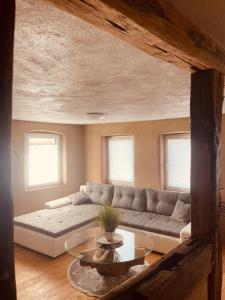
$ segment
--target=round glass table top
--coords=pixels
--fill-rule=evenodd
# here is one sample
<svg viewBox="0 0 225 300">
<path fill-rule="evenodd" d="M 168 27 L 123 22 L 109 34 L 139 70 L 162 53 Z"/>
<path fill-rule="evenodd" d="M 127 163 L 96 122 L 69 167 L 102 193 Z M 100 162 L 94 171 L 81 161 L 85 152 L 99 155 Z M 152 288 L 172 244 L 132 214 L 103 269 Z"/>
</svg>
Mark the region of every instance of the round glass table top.
<svg viewBox="0 0 225 300">
<path fill-rule="evenodd" d="M 126 230 L 120 228 L 116 229 L 114 237 L 116 237 L 112 241 L 104 243 L 104 231 L 99 227 L 93 227 L 95 228 L 82 229 L 76 233 L 69 239 L 66 241 L 65 246 L 67 252 L 74 257 L 87 263 L 104 264 L 121 263 L 126 262 L 133 261 L 146 256 L 152 252 L 153 248 L 153 242 L 150 234 L 143 232 L 133 232 Z"/>
</svg>

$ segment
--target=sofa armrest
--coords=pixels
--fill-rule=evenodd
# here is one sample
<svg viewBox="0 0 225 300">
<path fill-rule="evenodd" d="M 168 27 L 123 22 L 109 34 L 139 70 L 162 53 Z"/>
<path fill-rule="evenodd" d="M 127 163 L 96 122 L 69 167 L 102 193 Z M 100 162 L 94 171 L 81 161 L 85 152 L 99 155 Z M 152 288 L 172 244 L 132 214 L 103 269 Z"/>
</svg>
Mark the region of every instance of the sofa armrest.
<svg viewBox="0 0 225 300">
<path fill-rule="evenodd" d="M 58 199 L 47 202 L 44 205 L 44 207 L 48 209 L 54 209 L 58 208 L 71 204 L 72 202 L 71 198 L 67 197 L 63 197 L 63 198 Z"/>
<path fill-rule="evenodd" d="M 190 239 L 191 233 L 191 223 L 189 223 L 181 230 L 180 235 L 180 239 L 181 243 L 188 239 L 189 237 Z"/>
</svg>

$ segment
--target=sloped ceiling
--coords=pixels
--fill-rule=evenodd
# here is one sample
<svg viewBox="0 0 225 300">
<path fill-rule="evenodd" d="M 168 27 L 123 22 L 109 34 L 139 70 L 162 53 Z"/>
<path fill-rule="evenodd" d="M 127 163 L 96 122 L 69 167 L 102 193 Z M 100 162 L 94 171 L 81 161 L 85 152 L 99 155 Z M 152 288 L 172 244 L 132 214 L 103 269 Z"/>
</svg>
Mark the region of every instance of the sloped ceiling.
<svg viewBox="0 0 225 300">
<path fill-rule="evenodd" d="M 42 0 L 17 0 L 17 11 L 15 41 L 14 84 L 13 99 L 13 118 L 19 120 L 27 120 L 47 122 L 78 124 L 164 119 L 189 116 L 189 98 L 190 74 L 172 65 L 154 58 L 136 49 L 106 33 Z M 105 112 L 105 119 L 96 121 L 90 120 L 85 116 L 89 112 Z M 194 15 L 199 15 L 197 11 Z"/>
</svg>

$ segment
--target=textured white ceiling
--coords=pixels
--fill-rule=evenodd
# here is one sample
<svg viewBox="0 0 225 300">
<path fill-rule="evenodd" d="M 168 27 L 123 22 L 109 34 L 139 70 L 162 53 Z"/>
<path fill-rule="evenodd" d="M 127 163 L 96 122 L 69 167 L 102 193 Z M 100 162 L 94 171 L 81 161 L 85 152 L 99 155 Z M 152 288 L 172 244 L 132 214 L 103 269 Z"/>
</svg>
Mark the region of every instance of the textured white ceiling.
<svg viewBox="0 0 225 300">
<path fill-rule="evenodd" d="M 162 119 L 189 116 L 189 98 L 190 74 L 172 65 L 154 58 L 138 50 L 83 21 L 46 3 L 42 0 L 17 0 L 17 12 L 15 42 L 14 86 L 13 99 L 13 119 L 61 123 L 80 124 Z M 106 114 L 105 119 L 98 121 L 89 120 L 85 117 L 87 112 L 102 112 Z"/>
</svg>

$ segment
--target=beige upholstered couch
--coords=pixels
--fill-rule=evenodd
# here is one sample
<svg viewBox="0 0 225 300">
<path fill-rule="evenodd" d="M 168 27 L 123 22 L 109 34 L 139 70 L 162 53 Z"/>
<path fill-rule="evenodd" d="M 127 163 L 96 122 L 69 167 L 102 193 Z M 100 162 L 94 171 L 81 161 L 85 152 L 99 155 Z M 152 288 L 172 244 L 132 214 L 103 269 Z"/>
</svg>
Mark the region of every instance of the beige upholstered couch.
<svg viewBox="0 0 225 300">
<path fill-rule="evenodd" d="M 154 244 L 154 250 L 158 252 L 165 253 L 169 251 L 190 236 L 190 195 L 187 193 L 182 193 L 150 189 L 121 186 L 115 186 L 107 184 L 98 184 L 88 182 L 85 187 L 85 192 L 81 191 L 64 198 L 52 201 L 46 203 L 44 209 L 20 216 L 14 219 L 15 242 L 24 246 L 53 257 L 55 257 L 65 252 L 64 243 L 73 233 L 81 229 L 95 226 L 99 209 L 105 202 L 109 202 L 113 206 L 119 208 L 121 216 L 121 227 L 126 228 L 132 231 L 145 231 L 151 234 Z"/>
</svg>

